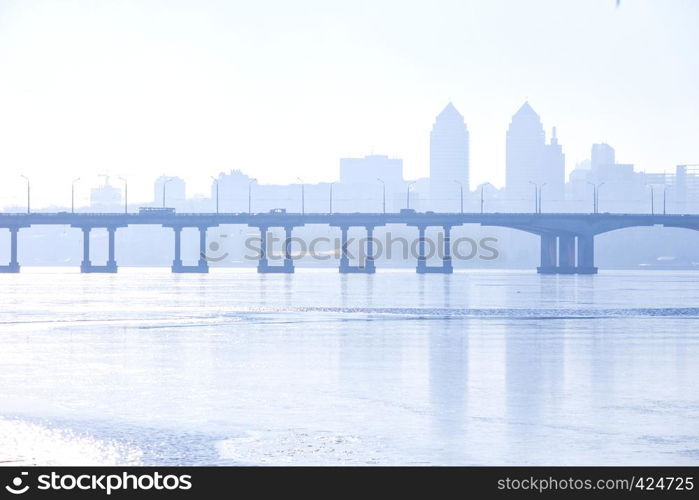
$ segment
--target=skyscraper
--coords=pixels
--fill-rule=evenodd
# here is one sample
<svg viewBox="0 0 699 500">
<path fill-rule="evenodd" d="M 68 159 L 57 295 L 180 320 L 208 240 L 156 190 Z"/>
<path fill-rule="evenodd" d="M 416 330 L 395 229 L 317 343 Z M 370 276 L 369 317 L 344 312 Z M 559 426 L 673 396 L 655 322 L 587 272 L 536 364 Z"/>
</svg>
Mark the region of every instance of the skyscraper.
<svg viewBox="0 0 699 500">
<path fill-rule="evenodd" d="M 615 150 L 609 145 L 605 143 L 592 144 L 591 157 L 591 169 L 596 174 L 606 167 L 612 166 L 616 163 L 615 158 Z"/>
<path fill-rule="evenodd" d="M 556 127 L 553 127 L 550 143 L 544 146 L 544 154 L 542 184 L 546 182 L 546 186 L 542 188 L 542 210 L 562 211 L 565 195 L 565 156 L 562 150 L 562 146 L 558 142 L 556 131 Z"/>
<path fill-rule="evenodd" d="M 533 205 L 533 187 L 530 182 L 541 184 L 540 168 L 543 157 L 543 151 L 545 143 L 545 134 L 542 124 L 538 115 L 526 101 L 513 116 L 506 135 L 506 185 L 508 202 L 514 209 L 521 209 L 525 206 Z"/>
<path fill-rule="evenodd" d="M 463 117 L 450 102 L 437 117 L 432 129 L 430 139 L 430 205 L 433 211 L 454 212 L 459 211 L 460 193 L 458 182 L 462 184 L 465 194 L 469 192 L 469 134 Z"/>
<path fill-rule="evenodd" d="M 508 203 L 511 209 L 519 210 L 534 206 L 535 195 L 533 183 L 541 188 L 542 198 L 549 201 L 549 207 L 563 201 L 565 172 L 565 157 L 558 142 L 554 128 L 550 145 L 546 145 L 545 133 L 539 116 L 526 101 L 513 117 L 506 135 L 506 184 Z"/>
</svg>

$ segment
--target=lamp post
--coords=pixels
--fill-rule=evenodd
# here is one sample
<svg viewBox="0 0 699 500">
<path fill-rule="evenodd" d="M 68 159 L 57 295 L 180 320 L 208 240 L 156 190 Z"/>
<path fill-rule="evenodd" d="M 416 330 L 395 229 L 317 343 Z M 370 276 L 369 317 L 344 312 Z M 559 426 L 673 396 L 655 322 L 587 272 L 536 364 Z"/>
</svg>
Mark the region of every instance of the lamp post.
<svg viewBox="0 0 699 500">
<path fill-rule="evenodd" d="M 593 183 L 589 181 L 586 182 L 593 187 L 593 213 L 597 214 L 597 186 Z"/>
<path fill-rule="evenodd" d="M 604 182 L 598 183 L 600 184 L 595 184 L 589 181 L 587 183 L 591 185 L 593 188 L 593 213 L 597 214 L 599 211 L 599 188 L 601 188 L 601 186 L 605 184 Z"/>
<path fill-rule="evenodd" d="M 122 177 L 118 177 L 124 184 L 124 213 L 127 214 L 128 212 L 128 184 L 126 179 Z"/>
<path fill-rule="evenodd" d="M 76 178 L 72 180 L 71 185 L 71 214 L 74 214 L 74 201 L 75 187 L 75 183 L 79 181 L 80 179 L 81 178 Z"/>
<path fill-rule="evenodd" d="M 302 215 L 305 215 L 305 185 L 303 180 L 299 177 L 296 178 L 301 182 L 301 211 Z"/>
<path fill-rule="evenodd" d="M 336 182 L 331 182 L 329 186 L 329 214 L 332 215 L 333 213 L 333 186 Z"/>
<path fill-rule="evenodd" d="M 666 200 L 667 186 L 665 186 L 663 190 L 663 215 L 666 215 Z"/>
<path fill-rule="evenodd" d="M 382 183 L 382 204 L 383 214 L 387 213 L 386 212 L 386 190 L 385 183 L 382 179 L 378 178 L 377 179 L 378 181 Z"/>
<path fill-rule="evenodd" d="M 538 198 L 538 185 L 532 181 L 530 181 L 528 182 L 534 186 L 534 193 L 535 199 L 534 197 L 535 205 L 535 213 L 538 213 L 538 205 L 539 207 Z"/>
<path fill-rule="evenodd" d="M 487 186 L 493 186 L 489 183 L 487 182 L 483 184 L 482 183 L 480 190 L 480 213 L 483 214 L 484 212 L 484 188 Z"/>
<path fill-rule="evenodd" d="M 30 181 L 28 177 L 24 175 L 19 175 L 26 180 L 27 184 L 27 214 L 30 214 Z"/>
<path fill-rule="evenodd" d="M 540 185 L 537 184 L 532 181 L 528 182 L 534 186 L 535 202 L 535 213 L 541 213 L 541 194 L 542 188 L 548 183 L 543 183 Z"/>
<path fill-rule="evenodd" d="M 218 216 L 219 212 L 219 180 L 212 176 L 210 176 L 213 181 L 215 182 L 216 200 L 216 213 Z"/>
<path fill-rule="evenodd" d="M 541 213 L 542 213 L 542 190 L 545 185 L 547 185 L 547 183 L 543 183 L 539 186 L 538 191 L 538 212 Z"/>
<path fill-rule="evenodd" d="M 252 184 L 256 182 L 257 180 L 258 179 L 254 178 L 250 180 L 248 184 L 248 214 L 251 214 L 251 188 Z"/>
<path fill-rule="evenodd" d="M 168 178 L 164 180 L 162 188 L 162 207 L 165 208 L 165 203 L 166 185 L 171 181 L 175 179 L 173 178 Z"/>
<path fill-rule="evenodd" d="M 460 188 L 460 213 L 463 214 L 463 183 L 457 180 L 454 180 L 454 182 L 458 184 Z M 482 204 L 481 202 L 481 206 L 482 208 Z"/>
<path fill-rule="evenodd" d="M 415 183 L 417 181 L 411 181 L 413 182 L 409 182 L 407 186 L 406 199 L 406 208 L 409 209 L 410 209 L 410 192 L 411 188 Z"/>
</svg>

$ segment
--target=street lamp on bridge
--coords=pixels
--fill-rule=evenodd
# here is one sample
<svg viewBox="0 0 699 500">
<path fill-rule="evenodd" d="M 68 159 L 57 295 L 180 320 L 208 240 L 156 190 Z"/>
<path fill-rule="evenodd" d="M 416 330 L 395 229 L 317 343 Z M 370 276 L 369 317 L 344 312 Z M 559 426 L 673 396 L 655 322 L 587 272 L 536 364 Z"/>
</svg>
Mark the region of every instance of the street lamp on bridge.
<svg viewBox="0 0 699 500">
<path fill-rule="evenodd" d="M 253 183 L 257 182 L 257 180 L 258 179 L 254 178 L 250 180 L 248 184 L 248 214 L 251 214 L 251 187 Z"/>
<path fill-rule="evenodd" d="M 454 180 L 454 182 L 458 184 L 460 188 L 460 213 L 463 214 L 463 183 L 457 180 Z"/>
<path fill-rule="evenodd" d="M 382 209 L 384 215 L 386 212 L 386 188 L 385 183 L 382 179 L 378 178 L 377 179 L 378 181 L 382 183 Z"/>
<path fill-rule="evenodd" d="M 480 213 L 483 214 L 484 212 L 484 188 L 487 186 L 493 186 L 489 183 L 487 182 L 483 184 L 482 183 L 480 190 Z"/>
<path fill-rule="evenodd" d="M 118 177 L 118 179 L 122 181 L 124 184 L 124 213 L 127 214 L 128 212 L 128 185 L 127 180 L 123 177 Z"/>
<path fill-rule="evenodd" d="M 30 181 L 28 177 L 24 175 L 20 175 L 20 177 L 24 178 L 26 180 L 27 184 L 27 214 L 30 214 Z"/>
<path fill-rule="evenodd" d="M 410 209 L 410 194 L 411 188 L 415 183 L 417 181 L 413 181 L 408 183 L 406 193 L 406 208 L 409 209 Z"/>
<path fill-rule="evenodd" d="M 171 181 L 175 179 L 172 177 L 164 180 L 162 187 L 162 207 L 165 208 L 165 203 L 166 185 Z"/>
<path fill-rule="evenodd" d="M 215 183 L 215 187 L 216 205 L 216 213 L 218 216 L 219 212 L 219 180 L 212 176 L 210 176 Z"/>
<path fill-rule="evenodd" d="M 601 186 L 605 184 L 604 182 L 598 183 L 600 184 L 595 184 L 589 181 L 587 183 L 591 185 L 593 188 L 593 213 L 597 214 L 598 212 L 599 214 L 599 190 Z"/>
<path fill-rule="evenodd" d="M 79 181 L 80 180 L 79 176 L 78 178 L 73 179 L 71 183 L 71 213 L 74 214 L 74 201 L 75 187 L 75 183 Z"/>
<path fill-rule="evenodd" d="M 303 180 L 299 177 L 296 178 L 301 182 L 301 212 L 303 216 L 305 213 L 305 185 Z"/>
<path fill-rule="evenodd" d="M 538 191 L 538 212 L 541 213 L 542 213 L 542 190 L 545 185 L 547 185 L 547 183 L 543 183 L 539 186 Z"/>
<path fill-rule="evenodd" d="M 336 183 L 332 181 L 329 185 L 329 214 L 333 215 L 333 185 Z"/>
<path fill-rule="evenodd" d="M 534 197 L 535 204 L 535 213 L 541 213 L 541 194 L 542 188 L 548 183 L 543 183 L 540 185 L 531 181 L 528 182 L 534 186 L 534 190 L 535 198 Z"/>
</svg>

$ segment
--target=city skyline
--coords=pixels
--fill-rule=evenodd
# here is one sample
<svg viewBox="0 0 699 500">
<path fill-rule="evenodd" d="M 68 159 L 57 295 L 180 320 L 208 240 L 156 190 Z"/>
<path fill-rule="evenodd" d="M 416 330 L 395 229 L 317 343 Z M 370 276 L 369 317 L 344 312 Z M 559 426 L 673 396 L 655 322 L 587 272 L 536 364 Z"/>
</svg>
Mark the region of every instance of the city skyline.
<svg viewBox="0 0 699 500">
<path fill-rule="evenodd" d="M 188 211 L 205 211 L 214 203 L 218 212 L 221 199 L 223 211 L 243 212 L 252 208 L 252 183 L 256 185 L 256 206 L 264 211 L 274 208 L 303 211 L 304 199 L 317 211 L 330 210 L 332 194 L 326 192 L 336 185 L 335 211 L 390 212 L 409 207 L 409 191 L 413 191 L 413 208 L 442 212 L 479 211 L 473 205 L 474 195 L 480 195 L 482 205 L 486 200 L 483 185 L 488 184 L 489 207 L 494 200 L 496 208 L 505 211 L 528 211 L 534 202 L 535 211 L 540 211 L 545 198 L 547 211 L 572 212 L 585 211 L 592 186 L 593 210 L 597 210 L 600 197 L 599 188 L 606 184 L 603 198 L 613 199 L 613 205 L 620 211 L 642 212 L 650 193 L 652 211 L 654 193 L 646 190 L 647 186 L 661 187 L 665 208 L 667 188 L 672 188 L 670 204 L 675 211 L 694 207 L 699 178 L 695 164 L 675 165 L 672 173 L 649 173 L 636 171 L 634 164 L 617 163 L 615 149 L 607 143 L 593 143 L 587 160 L 576 163 L 572 170 L 566 167 L 566 153 L 557 138 L 557 129 L 553 125 L 549 140 L 539 115 L 526 100 L 513 115 L 505 133 L 506 177 L 505 186 L 498 187 L 487 181 L 479 186 L 469 185 L 469 132 L 463 116 L 450 101 L 436 116 L 429 138 L 431 157 L 428 177 L 405 178 L 402 159 L 373 153 L 360 158 L 340 158 L 337 173 L 329 182 L 312 183 L 298 177 L 291 183 L 262 183 L 255 172 L 232 169 L 208 176 L 211 181 L 209 195 L 187 191 L 188 179 L 163 173 L 154 181 L 152 198 L 129 197 L 130 205 L 170 206 Z M 70 209 L 122 210 L 124 191 L 131 179 L 116 175 L 122 187 L 111 186 L 107 173 L 93 176 L 104 180 L 96 187 L 88 179 L 76 178 L 70 182 Z M 21 175 L 27 190 L 35 191 L 31 178 Z M 23 203 L 37 208 L 36 200 L 28 193 Z M 38 208 L 65 207 L 61 203 L 49 206 L 38 204 Z M 18 211 L 16 205 L 4 208 Z M 89 192 L 89 204 L 85 203 Z"/>
<path fill-rule="evenodd" d="M 193 194 L 208 194 L 209 178 L 191 174 L 205 167 L 212 172 L 237 169 L 253 173 L 263 183 L 290 183 L 298 176 L 309 182 L 332 181 L 338 157 L 360 157 L 375 152 L 403 159 L 406 178 L 425 177 L 429 167 L 429 142 L 425 139 L 437 111 L 450 101 L 468 118 L 472 187 L 486 180 L 502 187 L 505 174 L 504 127 L 515 109 L 528 99 L 547 124 L 556 124 L 569 168 L 588 157 L 589 144 L 606 142 L 618 149 L 620 163 L 635 163 L 638 171 L 660 172 L 697 159 L 694 131 L 698 129 L 695 46 L 697 34 L 690 23 L 698 6 L 674 2 L 625 2 L 619 9 L 610 1 L 564 4 L 560 2 L 455 4 L 446 2 L 426 13 L 416 6 L 356 6 L 350 11 L 311 4 L 307 9 L 240 7 L 211 2 L 199 7 L 166 8 L 164 3 L 103 5 L 91 10 L 69 5 L 59 8 L 49 3 L 1 5 L 5 29 L 0 31 L 1 62 L 6 70 L 0 90 L 0 163 L 8 177 L 18 176 L 0 188 L 0 205 L 21 203 L 19 173 L 35 179 L 35 201 L 57 204 L 65 198 L 51 192 L 65 176 L 84 179 L 104 173 L 133 179 L 132 199 L 145 199 L 151 188 L 145 184 L 162 173 L 183 177 Z M 244 28 L 250 23 L 261 26 L 256 32 Z M 661 134 L 672 123 L 674 134 Z"/>
</svg>

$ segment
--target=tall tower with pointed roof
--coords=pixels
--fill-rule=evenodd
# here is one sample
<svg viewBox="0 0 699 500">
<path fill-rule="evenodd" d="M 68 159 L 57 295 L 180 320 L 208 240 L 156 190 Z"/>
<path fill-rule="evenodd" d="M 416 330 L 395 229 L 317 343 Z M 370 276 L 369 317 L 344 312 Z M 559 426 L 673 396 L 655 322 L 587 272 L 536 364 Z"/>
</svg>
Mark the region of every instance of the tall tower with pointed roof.
<svg viewBox="0 0 699 500">
<path fill-rule="evenodd" d="M 469 134 L 463 117 L 451 102 L 437 116 L 431 132 L 430 141 L 430 205 L 432 210 L 444 212 L 457 212 L 460 207 L 460 197 L 459 182 L 463 186 L 464 194 L 468 194 L 469 188 Z"/>
<path fill-rule="evenodd" d="M 540 187 L 545 184 L 541 191 L 542 201 L 542 209 L 547 205 L 549 209 L 562 204 L 565 169 L 565 158 L 554 127 L 550 144 L 546 144 L 545 132 L 539 116 L 526 101 L 513 116 L 506 137 L 506 183 L 508 210 L 528 210 L 534 208 L 535 196 L 533 183 Z"/>
<path fill-rule="evenodd" d="M 520 210 L 528 206 L 534 189 L 530 182 L 541 184 L 541 166 L 544 154 L 545 138 L 544 130 L 539 116 L 526 101 L 513 116 L 506 135 L 506 185 L 508 204 L 514 209 Z"/>
</svg>

